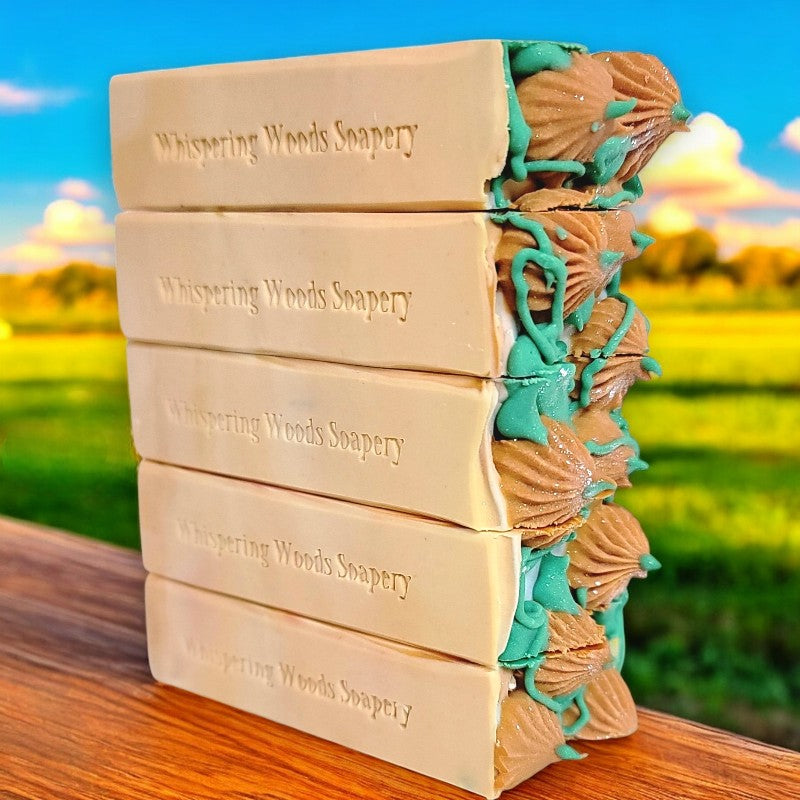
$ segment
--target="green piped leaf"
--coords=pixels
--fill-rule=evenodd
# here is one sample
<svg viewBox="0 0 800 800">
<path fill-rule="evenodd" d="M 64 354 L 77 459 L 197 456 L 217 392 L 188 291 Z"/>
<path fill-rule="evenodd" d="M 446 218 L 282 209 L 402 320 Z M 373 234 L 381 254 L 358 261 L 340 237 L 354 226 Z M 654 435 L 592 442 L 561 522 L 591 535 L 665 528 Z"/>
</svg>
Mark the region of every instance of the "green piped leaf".
<svg viewBox="0 0 800 800">
<path fill-rule="evenodd" d="M 671 112 L 671 119 L 678 124 L 684 122 L 691 117 L 691 113 L 682 103 L 678 102 L 673 105 Z"/>
<path fill-rule="evenodd" d="M 524 180 L 527 176 L 524 160 L 532 133 L 524 118 L 517 95 L 511 71 L 508 45 L 504 45 L 504 67 L 509 116 L 508 128 L 509 132 L 508 165 L 512 178 L 517 181 Z"/>
<path fill-rule="evenodd" d="M 507 362 L 507 371 L 510 377 L 527 377 L 541 373 L 547 367 L 536 345 L 527 334 L 521 333 L 510 350 Z"/>
<path fill-rule="evenodd" d="M 538 410 L 538 398 L 540 391 L 540 386 L 535 381 L 527 385 L 519 385 L 513 389 L 498 411 L 495 423 L 498 431 L 504 438 L 513 439 L 527 439 L 543 445 L 547 445 L 548 437 L 548 432 L 541 420 Z"/>
<path fill-rule="evenodd" d="M 637 104 L 637 98 L 631 98 L 627 100 L 615 100 L 608 103 L 605 110 L 605 119 L 615 119 L 625 115 L 634 109 Z"/>
<path fill-rule="evenodd" d="M 565 743 L 555 747 L 555 753 L 558 758 L 562 760 L 580 760 L 586 757 L 587 754 L 576 751 L 573 747 Z"/>
<path fill-rule="evenodd" d="M 632 243 L 642 252 L 648 247 L 655 242 L 655 238 L 647 234 L 633 229 L 631 236 Z"/>
<path fill-rule="evenodd" d="M 571 54 L 558 43 L 541 41 L 543 42 L 532 42 L 516 51 L 511 58 L 511 67 L 512 75 L 517 78 L 523 78 L 546 70 L 563 71 L 569 68 L 571 64 Z"/>
<path fill-rule="evenodd" d="M 649 356 L 646 356 L 642 358 L 640 363 L 642 368 L 646 371 L 660 377 L 662 376 L 662 369 L 659 363 L 653 358 Z"/>
<path fill-rule="evenodd" d="M 569 555 L 558 556 L 548 553 L 542 558 L 539 572 L 533 590 L 533 598 L 548 610 L 568 613 L 574 615 L 580 614 L 581 608 L 571 594 L 566 573 L 569 565 Z"/>
<path fill-rule="evenodd" d="M 589 484 L 589 485 L 584 492 L 583 497 L 590 500 L 605 492 L 612 491 L 612 492 L 616 489 L 616 485 L 609 481 L 596 481 Z"/>
<path fill-rule="evenodd" d="M 631 141 L 629 136 L 612 136 L 600 145 L 594 155 L 594 160 L 587 165 L 586 174 L 591 180 L 599 185 L 606 185 L 619 170 L 627 154 L 631 148 Z"/>
<path fill-rule="evenodd" d="M 578 331 L 582 331 L 590 318 L 597 298 L 593 295 L 590 295 L 577 309 L 567 316 L 566 322 L 575 326 Z"/>
<path fill-rule="evenodd" d="M 635 456 L 628 459 L 627 464 L 627 470 L 628 474 L 638 471 L 645 470 L 649 468 L 649 463 L 642 459 L 637 456 Z"/>
<path fill-rule="evenodd" d="M 634 195 L 634 198 L 638 198 L 642 197 L 644 190 L 638 174 L 633 176 L 622 184 L 622 189 Z"/>
<path fill-rule="evenodd" d="M 624 256 L 624 253 L 620 251 L 604 250 L 600 254 L 600 263 L 603 268 L 608 269 L 614 266 L 620 262 Z"/>
<path fill-rule="evenodd" d="M 640 555 L 639 564 L 642 569 L 648 572 L 657 570 L 661 568 L 661 564 L 660 561 L 650 554 L 648 553 L 641 556 Z"/>
<path fill-rule="evenodd" d="M 604 209 L 613 209 L 622 203 L 635 201 L 639 195 L 634 194 L 630 191 L 622 190 L 610 196 L 597 196 L 587 204 L 593 208 Z"/>
</svg>

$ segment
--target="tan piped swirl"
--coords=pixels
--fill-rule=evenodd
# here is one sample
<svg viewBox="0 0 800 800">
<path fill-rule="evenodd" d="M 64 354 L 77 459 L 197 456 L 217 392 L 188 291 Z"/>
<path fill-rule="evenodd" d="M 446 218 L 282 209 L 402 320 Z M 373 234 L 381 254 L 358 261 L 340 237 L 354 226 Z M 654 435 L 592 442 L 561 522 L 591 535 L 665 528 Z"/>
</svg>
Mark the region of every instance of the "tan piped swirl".
<svg viewBox="0 0 800 800">
<path fill-rule="evenodd" d="M 548 765 L 557 761 L 556 748 L 565 742 L 564 736 L 558 716 L 541 704 L 535 701 L 522 688 L 511 692 L 501 704 L 501 715 L 498 727 L 494 755 L 495 788 L 498 792 L 514 787 Z"/>
<path fill-rule="evenodd" d="M 624 434 L 607 410 L 591 407 L 583 409 L 574 415 L 572 420 L 579 437 L 584 444 L 592 442 L 603 446 L 618 439 Z M 629 488 L 631 485 L 628 472 L 628 460 L 637 455 L 633 448 L 625 443 L 614 448 L 610 453 L 603 455 L 593 455 L 597 473 L 603 480 L 610 480 L 617 484 L 617 488 Z"/>
<path fill-rule="evenodd" d="M 547 611 L 549 638 L 545 652 L 549 655 L 558 653 L 563 654 L 580 648 L 601 646 L 607 644 L 603 626 L 599 625 L 584 608 L 579 613 L 574 615 L 566 612 Z"/>
<path fill-rule="evenodd" d="M 606 120 L 605 114 L 608 103 L 615 99 L 613 81 L 604 64 L 587 54 L 574 53 L 570 67 L 564 71 L 544 70 L 521 80 L 516 87 L 522 113 L 532 132 L 526 155 L 526 160 L 574 160 L 589 163 L 600 145 L 613 135 L 625 135 L 625 129 L 618 120 Z M 546 187 L 560 186 L 572 176 L 562 173 L 538 173 L 532 178 Z"/>
<path fill-rule="evenodd" d="M 588 356 L 593 351 L 602 349 L 609 341 L 621 324 L 627 308 L 625 303 L 613 297 L 607 297 L 596 304 L 583 330 L 574 334 L 570 343 L 571 354 L 578 356 Z M 613 356 L 644 355 L 649 351 L 647 320 L 637 308 L 632 321 L 624 336 L 614 351 Z"/>
<path fill-rule="evenodd" d="M 631 139 L 632 146 L 617 176 L 623 182 L 640 172 L 670 133 L 688 129 L 683 121 L 673 119 L 672 110 L 681 99 L 677 84 L 673 76 L 660 60 L 654 56 L 636 52 L 602 52 L 591 56 L 604 66 L 611 78 L 617 99 L 636 98 L 637 102 L 633 110 L 624 115 L 620 120 Z"/>
<path fill-rule="evenodd" d="M 644 578 L 648 574 L 640 565 L 640 558 L 650 552 L 649 544 L 640 524 L 632 514 L 624 508 L 613 503 L 597 504 L 592 510 L 585 525 L 581 528 L 579 536 L 568 543 L 567 550 L 570 560 L 567 575 L 570 586 L 574 589 L 586 588 L 586 608 L 590 611 L 604 610 L 608 608 L 612 600 L 622 592 L 633 577 Z"/>
<path fill-rule="evenodd" d="M 507 504 L 509 521 L 513 527 L 536 529 L 545 537 L 554 537 L 553 542 L 565 533 L 582 524 L 581 510 L 589 501 L 589 490 L 595 478 L 593 459 L 575 433 L 565 425 L 547 417 L 542 417 L 543 422 L 548 431 L 548 443 L 544 445 L 528 440 L 499 440 L 492 443 L 493 460 L 500 478 L 501 489 Z"/>
<path fill-rule="evenodd" d="M 584 524 L 585 520 L 583 516 L 575 516 L 563 524 L 551 526 L 543 529 L 536 529 L 520 528 L 517 532 L 521 534 L 521 543 L 526 546 L 535 549 L 540 549 L 553 546 L 567 534 L 573 531 Z"/>
<path fill-rule="evenodd" d="M 592 201 L 594 195 L 581 190 L 562 188 L 538 188 L 535 180 L 530 178 L 520 182 L 508 181 L 502 186 L 505 195 L 516 209 L 525 212 L 536 212 L 567 208 L 582 209 Z"/>
<path fill-rule="evenodd" d="M 620 263 L 607 267 L 601 265 L 601 252 L 607 249 L 607 237 L 603 214 L 561 210 L 542 213 L 528 213 L 526 217 L 541 225 L 552 245 L 553 253 L 566 264 L 567 274 L 564 307 L 564 317 L 575 310 L 590 296 L 598 294 L 619 267 Z M 504 229 L 495 254 L 499 286 L 511 308 L 515 307 L 516 292 L 511 275 L 511 267 L 514 256 L 521 250 L 529 248 L 538 249 L 536 241 L 531 234 L 509 224 Z M 536 322 L 550 320 L 554 287 L 547 288 L 542 270 L 532 262 L 527 263 L 523 272 L 528 288 L 528 305 Z"/>
<path fill-rule="evenodd" d="M 616 252 L 621 252 L 623 263 L 640 255 L 641 249 L 634 244 L 632 237 L 636 222 L 634 217 L 630 212 L 616 209 L 605 212 L 603 216 L 607 238 L 607 249 Z"/>
<path fill-rule="evenodd" d="M 550 639 L 545 655 L 545 659 L 535 674 L 535 683 L 538 689 L 551 696 L 557 696 L 576 690 L 594 678 L 611 660 L 610 649 L 602 628 L 594 622 L 587 612 L 582 611 L 580 615 L 574 616 L 564 612 L 549 612 L 550 628 Z"/>
<path fill-rule="evenodd" d="M 612 356 L 605 364 L 593 377 L 592 386 L 589 393 L 589 400 L 590 406 L 606 409 L 615 409 L 620 407 L 627 392 L 637 380 L 649 380 L 651 375 L 642 365 L 642 356 Z M 571 396 L 575 399 L 580 398 L 581 388 L 581 379 L 584 368 L 591 362 L 590 358 L 571 356 L 567 359 L 576 365 L 576 384 Z"/>
<path fill-rule="evenodd" d="M 624 191 L 620 182 L 613 178 L 601 186 L 591 184 L 570 188 L 563 187 L 549 188 L 540 186 L 542 180 L 531 177 L 519 182 L 507 181 L 503 186 L 503 193 L 513 208 L 522 211 L 542 211 L 562 208 L 594 211 L 605 206 L 598 204 Z M 615 198 L 614 205 L 630 204 L 633 198 L 626 194 Z"/>
<path fill-rule="evenodd" d="M 609 668 L 598 674 L 588 685 L 584 696 L 590 716 L 588 722 L 576 734 L 574 738 L 582 740 L 602 740 L 630 735 L 637 729 L 638 724 L 635 704 L 627 686 L 617 670 Z M 570 708 L 564 714 L 564 725 L 570 725 L 577 719 L 578 713 L 576 709 Z"/>
</svg>

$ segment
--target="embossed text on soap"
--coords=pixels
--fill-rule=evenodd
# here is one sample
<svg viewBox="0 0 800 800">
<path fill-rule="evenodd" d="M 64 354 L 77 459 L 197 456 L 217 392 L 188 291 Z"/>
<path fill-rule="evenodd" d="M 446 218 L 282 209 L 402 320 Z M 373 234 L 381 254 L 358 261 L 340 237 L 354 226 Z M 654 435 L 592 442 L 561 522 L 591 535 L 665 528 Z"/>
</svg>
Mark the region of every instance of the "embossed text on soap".
<svg viewBox="0 0 800 800">
<path fill-rule="evenodd" d="M 282 687 L 289 690 L 346 706 L 350 710 L 360 712 L 369 720 L 396 723 L 403 731 L 407 729 L 413 705 L 357 685 L 350 679 L 343 677 L 332 677 L 323 671 L 312 674 L 299 669 L 295 664 L 287 661 L 279 661 L 274 664 L 252 656 L 233 652 L 227 649 L 210 645 L 193 636 L 183 638 L 183 651 L 188 658 L 227 675 L 237 674 L 259 681 L 271 688 Z"/>
<path fill-rule="evenodd" d="M 313 675 L 304 674 L 291 663 L 279 662 L 280 675 L 284 685 L 294 690 L 316 696 L 322 699 L 341 703 L 364 714 L 371 720 L 394 721 L 405 731 L 408 725 L 413 706 L 353 684 L 345 678 L 332 679 L 323 672 Z"/>
<path fill-rule="evenodd" d="M 262 128 L 269 155 L 287 155 L 285 156 L 353 152 L 364 154 L 371 161 L 383 154 L 395 153 L 405 158 L 412 158 L 419 123 L 369 124 L 346 122 L 340 118 L 327 124 L 312 120 L 307 129 L 293 129 L 281 122 L 264 124 Z"/>
<path fill-rule="evenodd" d="M 401 458 L 405 438 L 385 431 L 368 431 L 353 429 L 350 425 L 334 420 L 320 421 L 312 416 L 302 420 L 287 419 L 282 412 L 266 411 L 263 413 L 265 438 L 302 446 L 332 449 L 355 456 L 360 462 L 373 461 L 377 458 L 387 462 L 393 466 L 398 466 Z"/>
<path fill-rule="evenodd" d="M 197 518 L 178 516 L 175 520 L 175 536 L 181 544 L 209 551 L 220 557 L 232 557 L 258 564 L 265 569 L 274 564 L 279 567 L 344 583 L 361 590 L 374 597 L 390 595 L 402 602 L 407 598 L 414 575 L 339 551 L 328 550 L 322 546 L 300 546 L 288 539 L 274 538 L 269 541 L 240 532 L 230 533 L 216 528 Z"/>
<path fill-rule="evenodd" d="M 166 409 L 167 418 L 172 422 L 183 427 L 198 429 L 204 431 L 209 437 L 222 434 L 227 435 L 241 436 L 253 444 L 258 444 L 261 440 L 260 431 L 260 418 L 240 413 L 235 409 L 223 409 L 204 407 L 196 403 L 172 397 L 165 397 L 164 402 Z"/>
<path fill-rule="evenodd" d="M 329 121 L 311 120 L 306 127 L 297 128 L 280 121 L 265 121 L 257 130 L 237 131 L 231 129 L 213 132 L 192 132 L 173 130 L 153 131 L 152 146 L 155 159 L 162 163 L 185 164 L 203 168 L 210 162 L 238 162 L 253 167 L 265 158 L 349 154 L 363 155 L 370 162 L 385 158 L 412 159 L 420 127 L 419 123 L 398 121 L 387 122 L 348 120 L 339 118 Z"/>
<path fill-rule="evenodd" d="M 282 412 L 266 411 L 260 416 L 249 415 L 234 409 L 224 409 L 201 406 L 197 403 L 174 397 L 163 397 L 163 404 L 167 420 L 181 427 L 199 430 L 209 437 L 220 436 L 235 436 L 255 445 L 265 441 L 276 441 L 295 446 L 321 448 L 354 457 L 361 463 L 380 461 L 395 467 L 399 465 L 406 439 L 390 431 L 361 430 L 339 420 L 330 419 L 321 421 L 312 416 L 300 420 L 287 418 Z"/>
<path fill-rule="evenodd" d="M 184 651 L 188 657 L 220 671 L 226 675 L 238 674 L 253 678 L 271 687 L 275 688 L 275 670 L 274 665 L 252 657 L 235 653 L 206 644 L 193 637 L 185 637 L 183 641 Z"/>
<path fill-rule="evenodd" d="M 368 323 L 381 319 L 403 323 L 407 322 L 413 291 L 395 287 L 357 286 L 340 279 L 324 282 L 313 279 L 303 284 L 293 283 L 278 277 L 264 277 L 259 283 L 230 279 L 207 282 L 184 275 L 158 275 L 157 280 L 157 292 L 161 302 L 167 305 L 190 307 L 206 314 L 217 309 L 240 309 L 250 316 L 258 316 L 262 309 L 330 314 L 351 314 Z"/>
</svg>

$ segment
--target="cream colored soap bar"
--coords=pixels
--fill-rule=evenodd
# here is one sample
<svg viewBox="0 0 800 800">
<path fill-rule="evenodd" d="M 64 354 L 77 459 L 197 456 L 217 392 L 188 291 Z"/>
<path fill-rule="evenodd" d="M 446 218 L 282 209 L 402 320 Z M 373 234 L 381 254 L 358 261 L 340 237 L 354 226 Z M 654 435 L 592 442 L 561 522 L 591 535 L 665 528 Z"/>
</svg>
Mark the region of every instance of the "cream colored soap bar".
<svg viewBox="0 0 800 800">
<path fill-rule="evenodd" d="M 501 375 L 517 329 L 498 291 L 493 252 L 501 231 L 483 214 L 192 213 L 126 212 L 117 217 L 117 269 L 121 324 L 127 338 L 284 355 L 347 363 L 493 376 Z"/>
<path fill-rule="evenodd" d="M 111 82 L 110 94 L 113 172 L 118 201 L 123 208 L 290 208 L 479 209 L 487 207 L 487 181 L 500 173 L 506 161 L 509 117 L 501 41 L 474 41 L 432 46 L 220 65 L 117 76 Z"/>
<path fill-rule="evenodd" d="M 489 797 L 496 797 L 494 761 L 498 706 L 504 691 L 499 670 L 447 658 L 190 587 L 150 574 L 146 584 L 147 637 L 150 667 L 157 680 L 268 718 Z"/>
<path fill-rule="evenodd" d="M 145 458 L 435 517 L 478 530 L 507 530 L 511 528 L 492 458 L 493 419 L 503 388 L 502 382 L 465 377 L 351 367 L 327 363 L 134 343 L 128 346 L 129 383 L 134 441 L 138 452 Z"/>
<path fill-rule="evenodd" d="M 675 130 L 685 130 L 688 116 L 673 77 L 656 57 L 634 52 L 589 53 L 580 45 L 550 42 L 484 40 L 418 47 L 209 66 L 117 76 L 111 81 L 110 102 L 114 182 L 121 207 L 162 209 L 475 210 L 512 205 L 530 211 L 567 207 L 612 208 L 642 196 L 638 175 L 663 140 Z"/>
<path fill-rule="evenodd" d="M 519 535 L 511 533 L 478 533 L 427 519 L 145 461 L 139 466 L 139 503 L 143 559 L 146 570 L 204 588 L 495 667 L 506 644 L 517 603 L 520 553 Z"/>
</svg>

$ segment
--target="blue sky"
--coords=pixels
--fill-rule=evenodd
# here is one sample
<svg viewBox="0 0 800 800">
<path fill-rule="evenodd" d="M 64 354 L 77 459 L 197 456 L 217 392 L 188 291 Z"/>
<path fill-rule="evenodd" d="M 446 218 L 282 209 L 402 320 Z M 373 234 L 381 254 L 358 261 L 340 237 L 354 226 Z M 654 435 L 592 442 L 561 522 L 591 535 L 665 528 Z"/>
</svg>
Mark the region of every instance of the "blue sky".
<svg viewBox="0 0 800 800">
<path fill-rule="evenodd" d="M 0 269 L 16 269 L 7 253 L 43 223 L 44 209 L 60 196 L 97 209 L 92 222 L 100 227 L 117 212 L 111 183 L 107 115 L 107 82 L 114 73 L 206 63 L 478 38 L 541 38 L 584 42 L 592 49 L 635 49 L 655 53 L 671 68 L 683 90 L 684 102 L 693 111 L 713 114 L 700 120 L 709 148 L 720 136 L 726 139 L 735 168 L 744 170 L 742 180 L 762 180 L 762 194 L 780 198 L 738 202 L 735 207 L 692 207 L 688 196 L 676 199 L 658 174 L 653 177 L 655 195 L 646 209 L 666 199 L 708 226 L 722 218 L 733 224 L 778 225 L 800 219 L 800 124 L 796 148 L 780 143 L 783 130 L 800 112 L 795 33 L 800 27 L 800 2 L 762 0 L 755 11 L 736 11 L 738 4 L 679 0 L 661 3 L 624 4 L 607 0 L 585 3 L 557 3 L 549 10 L 544 2 L 506 3 L 329 2 L 277 3 L 210 2 L 36 3 L 37 14 L 22 4 L 0 0 L 0 252 L 7 256 Z M 738 153 L 736 131 L 744 143 Z"/>
</svg>

